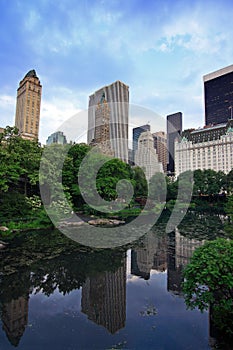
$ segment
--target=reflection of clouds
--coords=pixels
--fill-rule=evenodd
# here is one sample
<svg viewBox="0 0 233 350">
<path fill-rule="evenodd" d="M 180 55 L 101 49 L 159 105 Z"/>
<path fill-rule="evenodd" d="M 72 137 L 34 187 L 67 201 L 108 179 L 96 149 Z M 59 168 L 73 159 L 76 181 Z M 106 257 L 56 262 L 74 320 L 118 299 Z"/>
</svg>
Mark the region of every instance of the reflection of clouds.
<svg viewBox="0 0 233 350">
<path fill-rule="evenodd" d="M 57 289 L 48 297 L 41 292 L 36 294 L 31 294 L 30 299 L 30 310 L 35 310 L 37 315 L 47 316 L 45 315 L 54 316 L 65 314 L 74 317 L 75 314 L 80 311 L 80 303 L 81 289 L 72 291 L 66 296 L 62 295 Z"/>
<path fill-rule="evenodd" d="M 167 273 L 167 269 L 163 270 L 165 271 L 160 271 L 153 269 L 151 269 L 150 273 L 151 277 L 154 275 L 164 274 L 165 273 L 166 274 Z"/>
<path fill-rule="evenodd" d="M 142 280 L 142 278 L 138 276 L 132 275 L 128 275 L 127 278 L 127 282 L 137 282 L 141 280 Z"/>
</svg>

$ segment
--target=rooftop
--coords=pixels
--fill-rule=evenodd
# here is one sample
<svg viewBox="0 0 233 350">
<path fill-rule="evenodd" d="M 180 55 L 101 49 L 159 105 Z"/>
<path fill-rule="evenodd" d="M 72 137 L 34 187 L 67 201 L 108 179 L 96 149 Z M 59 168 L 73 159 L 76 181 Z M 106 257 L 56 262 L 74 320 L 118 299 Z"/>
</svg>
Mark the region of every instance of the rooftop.
<svg viewBox="0 0 233 350">
<path fill-rule="evenodd" d="M 221 123 L 223 124 L 219 124 L 207 127 L 196 129 L 192 131 L 191 130 L 191 134 L 202 132 L 208 131 L 216 129 L 218 129 L 226 127 L 227 123 Z"/>
<path fill-rule="evenodd" d="M 36 72 L 34 69 L 32 70 L 31 70 L 26 74 L 24 78 L 31 77 L 37 77 Z"/>
<path fill-rule="evenodd" d="M 229 65 L 231 66 L 228 66 L 213 72 L 205 75 L 203 77 L 203 81 L 206 82 L 213 79 L 217 78 L 226 74 L 231 73 L 233 72 L 233 65 Z"/>
</svg>

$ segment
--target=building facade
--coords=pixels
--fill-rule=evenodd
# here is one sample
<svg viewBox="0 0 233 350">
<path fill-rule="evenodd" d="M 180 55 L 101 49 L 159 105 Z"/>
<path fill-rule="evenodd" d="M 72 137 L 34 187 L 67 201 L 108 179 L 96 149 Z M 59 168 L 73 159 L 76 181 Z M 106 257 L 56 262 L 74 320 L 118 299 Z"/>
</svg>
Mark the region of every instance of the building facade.
<svg viewBox="0 0 233 350">
<path fill-rule="evenodd" d="M 182 130 L 182 112 L 178 112 L 167 116 L 167 152 L 168 150 L 167 157 L 167 162 L 168 160 L 167 167 L 167 174 L 172 176 L 173 175 L 174 175 L 175 168 L 174 157 L 174 143 L 176 138 L 181 134 Z"/>
<path fill-rule="evenodd" d="M 145 125 L 134 128 L 133 129 L 133 158 L 135 157 L 135 153 L 138 148 L 138 140 L 141 134 L 145 131 L 149 131 L 151 130 L 150 125 L 147 124 Z"/>
<path fill-rule="evenodd" d="M 98 90 L 93 94 L 89 96 L 88 121 L 88 131 L 87 140 L 88 144 L 94 143 L 97 133 L 96 128 L 100 128 L 101 124 L 107 124 L 99 118 L 99 105 L 103 98 L 106 102 L 110 111 L 109 116 L 109 129 L 111 148 L 114 153 L 114 156 L 128 163 L 128 130 L 129 108 L 129 87 L 121 81 L 117 81 L 107 86 L 105 86 Z M 97 120 L 102 122 L 97 125 Z"/>
<path fill-rule="evenodd" d="M 39 79 L 36 74 L 35 70 L 30 70 L 25 76 L 22 81 L 20 81 L 19 87 L 17 90 L 17 102 L 16 107 L 15 126 L 18 128 L 21 135 L 24 139 L 33 140 L 37 140 L 39 135 L 40 112 L 42 87 Z"/>
<path fill-rule="evenodd" d="M 46 145 L 49 145 L 54 143 L 59 144 L 63 144 L 61 145 L 67 144 L 67 140 L 65 135 L 60 131 L 58 131 L 50 135 L 46 141 Z"/>
<path fill-rule="evenodd" d="M 135 165 L 139 166 L 142 168 L 144 168 L 146 180 L 149 181 L 152 176 L 156 173 L 158 172 L 162 172 L 163 174 L 163 169 L 162 165 L 163 164 L 158 161 L 158 156 L 155 149 L 154 148 L 154 142 L 153 137 L 150 131 L 144 131 L 140 136 L 138 142 L 138 149 L 136 150 L 135 157 Z"/>
<path fill-rule="evenodd" d="M 153 133 L 154 144 L 154 148 L 155 148 L 158 155 L 158 160 L 163 166 L 163 170 L 166 174 L 167 168 L 167 140 L 166 133 L 162 131 L 158 131 L 160 132 Z"/>
<path fill-rule="evenodd" d="M 94 138 L 90 143 L 91 146 L 96 146 L 98 149 L 98 151 L 105 155 L 114 156 L 114 154 L 110 140 L 110 109 L 108 104 L 105 98 L 105 94 L 103 92 L 103 94 L 100 101 L 96 107 L 95 110 L 95 123 Z"/>
<path fill-rule="evenodd" d="M 175 142 L 175 172 L 176 176 L 188 170 L 194 171 L 198 169 L 202 170 L 207 169 L 211 169 L 217 171 L 222 171 L 226 174 L 230 172 L 233 167 L 233 120 L 229 120 L 228 123 L 216 125 L 217 126 L 184 132 L 181 140 Z"/>
<path fill-rule="evenodd" d="M 226 123 L 231 116 L 232 119 L 233 107 L 233 65 L 229 66 L 206 75 L 203 77 L 204 85 L 205 114 L 205 125 L 215 124 Z"/>
</svg>

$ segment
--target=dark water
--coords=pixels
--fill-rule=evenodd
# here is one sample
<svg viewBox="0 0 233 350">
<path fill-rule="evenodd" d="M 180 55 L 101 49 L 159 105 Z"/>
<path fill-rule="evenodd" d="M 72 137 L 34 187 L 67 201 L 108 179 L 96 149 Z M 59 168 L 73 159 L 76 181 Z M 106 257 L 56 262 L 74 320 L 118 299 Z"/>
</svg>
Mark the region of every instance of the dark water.
<svg viewBox="0 0 233 350">
<path fill-rule="evenodd" d="M 0 303 L 1 315 L 0 348 L 5 350 L 14 348 L 26 350 L 32 349 L 57 350 L 86 349 L 147 349 L 166 350 L 209 349 L 213 334 L 208 312 L 201 313 L 197 310 L 186 310 L 181 288 L 183 267 L 189 262 L 194 250 L 206 240 L 222 234 L 223 225 L 221 218 L 214 216 L 194 216 L 189 214 L 176 231 L 166 235 L 162 221 L 143 238 L 127 247 L 111 250 L 95 250 L 80 246 L 56 231 L 28 233 L 14 240 L 6 251 L 1 253 L 0 274 Z"/>
</svg>

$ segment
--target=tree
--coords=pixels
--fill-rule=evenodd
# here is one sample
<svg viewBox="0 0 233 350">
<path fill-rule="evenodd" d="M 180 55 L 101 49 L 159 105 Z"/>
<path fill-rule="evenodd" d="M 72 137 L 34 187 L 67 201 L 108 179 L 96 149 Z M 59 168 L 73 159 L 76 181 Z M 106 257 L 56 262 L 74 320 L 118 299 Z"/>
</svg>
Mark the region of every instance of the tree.
<svg viewBox="0 0 233 350">
<path fill-rule="evenodd" d="M 149 184 L 149 198 L 150 198 L 158 202 L 164 202 L 166 199 L 166 182 L 165 177 L 163 173 L 158 172 L 151 177 Z"/>
<path fill-rule="evenodd" d="M 84 143 L 79 143 L 81 144 L 76 144 L 72 146 L 69 150 L 64 162 L 62 173 L 62 180 L 63 186 L 68 189 L 72 199 L 72 201 L 75 207 L 78 207 L 84 203 L 80 190 L 78 182 L 78 178 L 79 170 L 81 164 L 83 160 L 91 149 L 92 148 L 88 145 Z"/>
<path fill-rule="evenodd" d="M 232 194 L 233 192 L 233 168 L 226 176 L 226 190 L 228 194 Z"/>
<path fill-rule="evenodd" d="M 233 240 L 229 240 L 222 238 L 215 239 L 217 240 L 207 242 L 202 246 L 196 249 L 190 262 L 184 270 L 184 278 L 183 289 L 186 305 L 193 310 L 196 306 L 202 311 L 211 306 L 213 311 L 212 315 L 213 321 L 218 329 L 219 329 L 225 334 L 231 334 L 233 337 Z"/>
<path fill-rule="evenodd" d="M 107 161 L 100 169 L 97 175 L 96 181 L 96 185 L 98 193 L 102 196 L 102 198 L 108 201 L 117 199 L 117 185 L 120 180 L 131 180 L 132 176 L 132 172 L 130 166 L 119 159 L 114 158 Z M 127 195 L 128 187 L 126 182 L 122 182 L 118 190 L 121 190 L 122 195 Z"/>
<path fill-rule="evenodd" d="M 225 210 L 228 215 L 230 218 L 231 223 L 233 223 L 233 195 L 231 195 L 230 197 L 229 195 L 227 202 L 225 206 Z"/>
<path fill-rule="evenodd" d="M 146 178 L 144 173 L 141 167 L 137 166 L 133 168 L 133 174 L 132 179 L 134 183 L 134 198 L 141 197 L 147 197 L 148 190 L 148 186 Z"/>
<path fill-rule="evenodd" d="M 6 192 L 9 189 L 15 188 L 20 192 L 24 192 L 26 197 L 28 193 L 28 185 L 33 186 L 38 185 L 38 177 L 41 154 L 42 150 L 38 143 L 35 141 L 31 141 L 22 139 L 19 134 L 17 128 L 8 126 L 0 136 L 0 180 L 0 191 Z"/>
<path fill-rule="evenodd" d="M 217 195 L 225 188 L 226 184 L 225 179 L 226 179 L 226 175 L 221 171 L 217 172 L 211 169 L 201 170 L 199 169 L 194 171 L 194 185 L 193 194 L 196 195 L 206 195 L 210 196 Z"/>
</svg>

